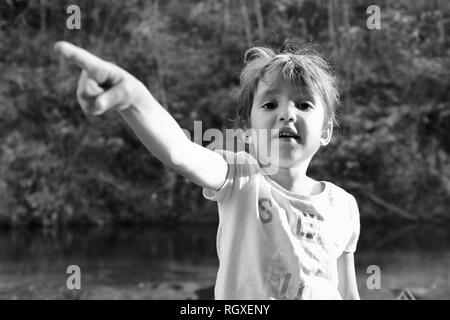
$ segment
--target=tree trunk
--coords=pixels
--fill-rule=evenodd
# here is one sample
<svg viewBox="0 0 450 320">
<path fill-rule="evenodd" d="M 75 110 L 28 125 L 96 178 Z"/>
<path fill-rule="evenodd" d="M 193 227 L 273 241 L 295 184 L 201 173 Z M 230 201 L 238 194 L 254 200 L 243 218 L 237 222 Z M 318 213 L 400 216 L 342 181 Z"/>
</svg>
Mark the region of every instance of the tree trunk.
<svg viewBox="0 0 450 320">
<path fill-rule="evenodd" d="M 162 106 L 168 110 L 168 101 L 165 83 L 166 83 L 163 68 L 164 63 L 161 55 L 158 48 L 156 46 L 154 51 L 153 51 L 156 70 L 157 78 L 158 76 L 159 90 L 159 98 L 161 101 Z M 159 9 L 159 0 L 153 0 L 153 6 L 151 20 L 151 39 L 153 39 L 154 43 L 157 43 L 157 32 L 159 25 L 159 18 L 160 14 Z"/>
<path fill-rule="evenodd" d="M 349 11 L 349 0 L 343 0 L 343 19 L 344 31 L 343 33 L 344 37 L 339 37 L 343 43 L 342 45 L 340 42 L 340 60 L 343 61 L 345 60 L 347 66 L 345 71 L 345 105 L 349 108 L 351 108 L 352 101 L 351 100 L 352 74 L 352 70 L 351 65 L 353 62 L 353 43 L 351 40 L 350 30 Z"/>
<path fill-rule="evenodd" d="M 40 0 L 40 31 L 42 32 L 46 32 L 47 28 L 47 9 L 46 0 Z"/>
<path fill-rule="evenodd" d="M 260 0 L 254 0 L 256 17 L 257 19 L 258 30 L 258 34 L 259 40 L 262 40 L 264 37 L 264 24 L 262 12 L 261 8 L 261 4 Z"/>
<path fill-rule="evenodd" d="M 358 189 L 359 192 L 373 202 L 377 204 L 385 209 L 390 212 L 395 214 L 404 219 L 409 220 L 416 221 L 420 219 L 417 216 L 393 204 L 389 203 L 375 194 L 372 190 L 367 190 L 367 187 L 359 183 L 349 182 L 347 185 L 352 188 Z"/>
<path fill-rule="evenodd" d="M 230 0 L 224 0 L 224 27 L 225 31 L 227 31 L 229 27 L 230 23 Z"/>
<path fill-rule="evenodd" d="M 244 27 L 246 38 L 249 47 L 252 43 L 252 35 L 250 19 L 247 6 L 245 0 L 240 0 L 241 12 L 243 17 L 244 23 Z"/>
<path fill-rule="evenodd" d="M 336 48 L 336 36 L 334 22 L 334 17 L 333 4 L 334 0 L 328 0 L 328 24 L 329 36 L 330 42 L 332 46 L 332 50 L 333 52 Z"/>
<path fill-rule="evenodd" d="M 441 19 L 437 20 L 437 26 L 439 37 L 438 36 L 438 41 L 441 46 L 441 48 L 445 48 L 445 42 L 446 36 L 444 20 L 442 17 Z"/>
<path fill-rule="evenodd" d="M 348 32 L 350 28 L 349 13 L 349 0 L 342 0 L 343 2 L 343 11 L 344 25 L 346 32 Z"/>
</svg>

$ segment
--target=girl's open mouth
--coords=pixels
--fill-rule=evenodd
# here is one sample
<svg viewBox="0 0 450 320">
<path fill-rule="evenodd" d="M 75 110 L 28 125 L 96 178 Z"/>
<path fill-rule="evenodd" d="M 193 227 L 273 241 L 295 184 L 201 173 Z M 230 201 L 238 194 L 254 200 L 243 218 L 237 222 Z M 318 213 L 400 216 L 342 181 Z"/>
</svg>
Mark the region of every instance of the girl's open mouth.
<svg viewBox="0 0 450 320">
<path fill-rule="evenodd" d="M 278 138 L 283 141 L 288 141 L 293 140 L 298 141 L 300 140 L 300 136 L 291 128 L 287 127 L 279 129 Z"/>
</svg>

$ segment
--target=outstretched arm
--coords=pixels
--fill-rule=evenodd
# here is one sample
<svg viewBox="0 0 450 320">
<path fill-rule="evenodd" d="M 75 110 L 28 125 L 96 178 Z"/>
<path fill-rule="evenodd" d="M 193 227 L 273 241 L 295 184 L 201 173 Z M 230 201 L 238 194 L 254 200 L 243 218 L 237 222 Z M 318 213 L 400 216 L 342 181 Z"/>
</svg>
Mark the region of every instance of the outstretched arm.
<svg viewBox="0 0 450 320">
<path fill-rule="evenodd" d="M 189 140 L 175 120 L 158 102 L 141 82 L 124 70 L 117 66 L 101 59 L 85 50 L 67 42 L 58 42 L 55 46 L 55 50 L 70 61 L 80 66 L 82 71 L 78 84 L 77 97 L 81 107 L 86 114 L 99 115 L 111 110 L 118 111 L 133 130 L 140 140 L 153 155 L 165 164 L 195 183 L 201 186 L 217 190 L 221 187 L 225 180 L 228 168 L 226 161 L 218 154 Z"/>
</svg>

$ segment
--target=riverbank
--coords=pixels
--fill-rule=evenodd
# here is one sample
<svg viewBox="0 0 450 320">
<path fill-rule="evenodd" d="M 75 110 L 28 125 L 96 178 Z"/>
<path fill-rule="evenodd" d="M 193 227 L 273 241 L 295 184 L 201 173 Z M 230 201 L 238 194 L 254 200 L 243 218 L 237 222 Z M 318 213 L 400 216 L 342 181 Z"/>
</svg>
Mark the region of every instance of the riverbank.
<svg viewBox="0 0 450 320">
<path fill-rule="evenodd" d="M 212 299 L 218 263 L 215 244 L 216 226 L 189 226 L 168 228 L 128 228 L 45 231 L 41 230 L 4 230 L 0 232 L 0 299 L 198 299 Z M 362 235 L 355 259 L 360 296 L 364 299 L 395 299 L 406 287 L 419 299 L 450 299 L 450 283 L 448 271 L 450 266 L 450 237 L 445 229 L 410 228 L 398 231 L 395 236 L 374 233 L 380 241 L 376 242 L 373 235 Z M 68 290 L 66 283 L 69 276 L 66 272 L 68 265 L 78 265 L 81 270 L 81 290 Z M 366 284 L 371 273 L 367 270 L 372 264 L 380 267 L 381 288 L 370 290 Z"/>
</svg>

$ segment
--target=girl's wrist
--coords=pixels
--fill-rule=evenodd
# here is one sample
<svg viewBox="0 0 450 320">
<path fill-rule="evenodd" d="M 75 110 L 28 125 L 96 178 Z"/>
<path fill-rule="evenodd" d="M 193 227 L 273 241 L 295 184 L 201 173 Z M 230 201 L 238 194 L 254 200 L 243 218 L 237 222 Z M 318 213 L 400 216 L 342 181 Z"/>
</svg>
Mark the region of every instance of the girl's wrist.
<svg viewBox="0 0 450 320">
<path fill-rule="evenodd" d="M 140 80 L 134 79 L 134 81 L 130 81 L 127 89 L 127 93 L 129 96 L 129 102 L 126 107 L 119 111 L 123 111 L 127 109 L 132 109 L 136 111 L 141 111 L 147 108 L 151 102 L 154 98 L 146 87 Z"/>
</svg>

